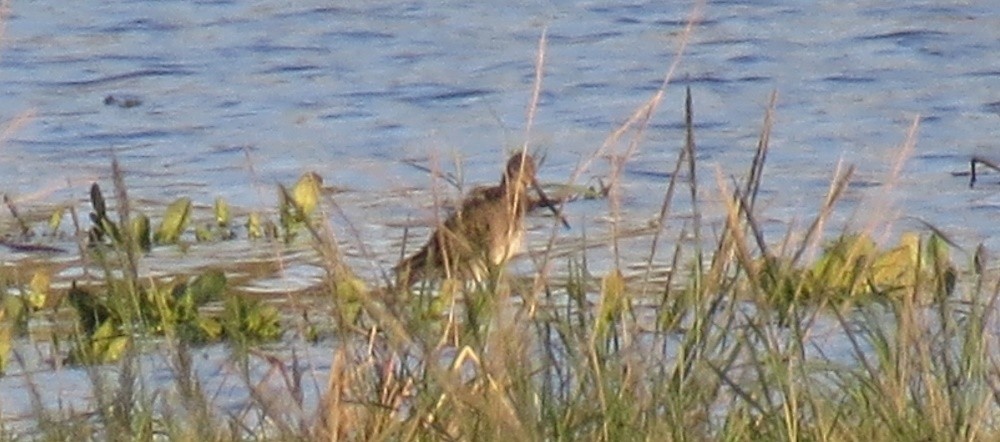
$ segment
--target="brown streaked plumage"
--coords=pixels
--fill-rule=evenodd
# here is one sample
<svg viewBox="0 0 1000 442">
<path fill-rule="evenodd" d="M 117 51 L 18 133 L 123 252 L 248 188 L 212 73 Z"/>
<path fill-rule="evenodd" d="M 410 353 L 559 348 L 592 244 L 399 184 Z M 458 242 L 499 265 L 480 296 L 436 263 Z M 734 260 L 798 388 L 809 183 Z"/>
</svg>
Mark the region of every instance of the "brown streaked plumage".
<svg viewBox="0 0 1000 442">
<path fill-rule="evenodd" d="M 526 189 L 533 186 L 541 198 L 542 204 L 547 206 L 569 227 L 551 201 L 547 198 L 535 178 L 536 166 L 534 159 L 526 153 L 516 153 L 508 161 L 499 185 L 473 190 L 466 198 L 459 209 L 437 228 L 429 240 L 418 252 L 401 261 L 395 268 L 398 283 L 408 288 L 420 280 L 437 280 L 445 278 L 481 281 L 503 265 L 513 255 L 519 251 L 523 234 L 523 217 L 532 205 Z"/>
</svg>

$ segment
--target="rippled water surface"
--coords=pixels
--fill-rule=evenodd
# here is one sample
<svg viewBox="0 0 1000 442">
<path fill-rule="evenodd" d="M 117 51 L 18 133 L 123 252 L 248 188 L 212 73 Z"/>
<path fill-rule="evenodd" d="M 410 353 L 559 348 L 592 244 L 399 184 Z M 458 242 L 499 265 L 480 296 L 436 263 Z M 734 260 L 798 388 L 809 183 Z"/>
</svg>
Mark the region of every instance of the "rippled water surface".
<svg viewBox="0 0 1000 442">
<path fill-rule="evenodd" d="M 344 190 L 335 196 L 344 213 L 330 219 L 365 277 L 371 279 L 398 257 L 404 225 L 427 226 L 433 221 L 435 193 L 454 199 L 459 192 L 410 163 L 454 172 L 457 159 L 465 185 L 496 182 L 507 151 L 526 141 L 546 155 L 540 174 L 547 183 L 566 183 L 582 163 L 578 184 L 590 184 L 610 174 L 609 157 L 626 154 L 627 137 L 592 158 L 612 132 L 656 92 L 679 46 L 693 6 L 686 2 L 505 2 L 503 7 L 465 2 L 103 1 L 74 7 L 48 2 L 15 2 L 10 9 L 0 49 L 0 122 L 6 124 L 0 149 L 0 190 L 26 206 L 73 202 L 85 213 L 88 185 L 95 179 L 110 189 L 110 152 L 121 160 L 131 196 L 154 213 L 181 194 L 206 208 L 219 195 L 243 212 L 275 207 L 275 183 L 292 183 L 303 171 L 317 170 L 328 185 Z M 770 93 L 777 90 L 778 100 L 760 206 L 771 239 L 777 242 L 791 221 L 803 226 L 819 205 L 838 162 L 857 165 L 856 180 L 835 220 L 863 225 L 874 215 L 883 222 L 907 215 L 929 221 L 967 247 L 983 241 L 993 250 L 1000 250 L 1000 174 L 985 175 L 974 190 L 962 175 L 972 154 L 1000 158 L 1000 19 L 993 1 L 939 2 L 832 2 L 825 6 L 800 1 L 708 2 L 661 105 L 619 180 L 623 229 L 641 229 L 658 214 L 667 178 L 683 139 L 683 87 L 692 87 L 702 195 L 709 221 L 718 220 L 716 177 L 743 176 L 749 166 Z M 592 264 L 600 267 L 610 248 L 600 244 L 612 218 L 607 200 L 570 202 L 565 209 L 573 228 L 558 234 L 570 243 L 585 233 L 597 243 Z M 209 263 L 219 256 L 246 260 L 247 243 L 195 247 L 182 259 L 176 250 L 158 250 L 145 259 L 151 269 Z M 546 31 L 545 72 L 536 119 L 526 137 L 526 111 L 531 97 L 539 37 Z M 912 121 L 921 117 L 916 146 L 895 183 L 888 176 Z M 288 277 L 307 285 L 323 273 L 310 268 L 311 252 L 265 250 L 303 264 Z M 644 261 L 648 239 L 624 240 L 626 262 Z M 536 245 L 548 236 L 550 219 L 535 217 L 529 241 Z M 679 196 L 670 230 L 690 221 L 690 206 Z M 280 277 L 267 276 L 256 287 L 285 290 Z M 0 249 L 5 264 L 31 256 Z M 427 233 L 414 228 L 412 247 Z M 529 272 L 532 264 L 521 259 L 516 268 Z"/>
<path fill-rule="evenodd" d="M 9 128 L 0 153 L 3 191 L 28 202 L 83 201 L 90 180 L 108 183 L 110 151 L 122 161 L 132 196 L 165 203 L 182 194 L 208 205 L 218 195 L 247 210 L 274 207 L 274 182 L 292 182 L 302 171 L 315 170 L 331 185 L 350 190 L 339 198 L 362 239 L 401 238 L 400 223 L 431 220 L 434 182 L 427 173 L 402 161 L 451 170 L 460 159 L 465 183 L 495 182 L 506 151 L 525 141 L 526 108 L 530 99 L 539 37 L 547 29 L 545 79 L 530 144 L 548 155 L 541 173 L 544 181 L 564 182 L 659 85 L 678 45 L 692 5 L 680 2 L 613 4 L 512 3 L 503 8 L 454 2 L 364 2 L 360 5 L 332 5 L 328 2 L 134 2 L 105 3 L 94 8 L 62 8 L 35 2 L 13 5 L 0 54 L 1 107 Z M 838 161 L 857 165 L 859 186 L 849 199 L 869 195 L 971 240 L 998 244 L 994 214 L 1000 204 L 996 178 L 987 177 L 975 191 L 950 173 L 964 170 L 971 154 L 993 154 L 1000 132 L 1000 20 L 986 1 L 948 7 L 928 2 L 891 7 L 881 2 L 854 2 L 824 7 L 805 2 L 719 2 L 706 5 L 663 103 L 621 179 L 623 222 L 643 224 L 656 214 L 668 171 L 681 144 L 683 85 L 692 86 L 704 197 L 715 198 L 714 173 L 741 176 L 748 166 L 770 91 L 777 90 L 779 99 L 765 183 L 765 215 L 784 223 L 813 214 Z M 922 118 L 917 145 L 897 185 L 887 186 L 887 173 L 910 124 L 918 116 Z M 567 208 L 574 226 L 602 225 L 608 218 L 607 204 L 580 203 Z M 608 159 L 602 155 L 581 173 L 578 183 L 609 174 Z M 376 259 L 391 263 L 399 244 L 375 243 Z M 104 104 L 107 96 L 141 99 L 137 108 Z M 627 149 L 624 141 L 605 152 L 620 156 Z M 458 193 L 443 183 L 436 184 L 452 198 Z"/>
</svg>

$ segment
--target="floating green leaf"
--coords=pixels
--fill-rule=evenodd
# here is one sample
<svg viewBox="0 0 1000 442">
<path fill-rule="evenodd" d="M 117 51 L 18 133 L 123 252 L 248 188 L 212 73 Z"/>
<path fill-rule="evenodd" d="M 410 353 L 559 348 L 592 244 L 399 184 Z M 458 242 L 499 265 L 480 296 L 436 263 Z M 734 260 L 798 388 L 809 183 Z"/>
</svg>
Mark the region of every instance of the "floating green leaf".
<svg viewBox="0 0 1000 442">
<path fill-rule="evenodd" d="M 29 284 L 26 301 L 30 307 L 36 310 L 41 309 L 44 305 L 49 295 L 51 283 L 51 278 L 48 272 L 44 270 L 37 270 L 34 274 Z"/>
<path fill-rule="evenodd" d="M 26 318 L 24 304 L 21 299 L 11 296 L 0 296 L 0 376 L 2 376 L 9 361 L 10 354 L 13 347 L 13 340 L 15 332 L 22 322 L 26 322 Z"/>
<path fill-rule="evenodd" d="M 203 226 L 196 226 L 194 231 L 195 235 L 196 242 L 207 242 L 213 240 L 213 235 L 212 231 L 208 228 Z"/>
<path fill-rule="evenodd" d="M 227 285 L 227 279 L 223 270 L 213 269 L 205 272 L 194 279 L 187 287 L 184 296 L 189 298 L 194 305 L 200 306 L 212 300 L 220 299 Z"/>
<path fill-rule="evenodd" d="M 105 200 L 99 186 L 96 182 L 92 184 L 90 191 L 90 198 L 93 209 L 98 218 L 106 218 L 107 216 Z"/>
<path fill-rule="evenodd" d="M 64 207 L 60 207 L 53 211 L 53 212 L 49 219 L 48 226 L 53 235 L 57 233 L 62 221 L 63 217 Z"/>
<path fill-rule="evenodd" d="M 77 345 L 71 353 L 71 361 L 75 363 L 90 364 L 103 364 L 117 361 L 123 356 L 130 343 L 129 337 L 119 331 L 114 322 L 110 321 L 104 323 L 91 334 L 84 338 L 79 338 Z"/>
<path fill-rule="evenodd" d="M 919 262 L 920 244 L 920 235 L 911 231 L 902 235 L 898 245 L 893 249 L 877 254 L 871 262 L 870 266 L 871 270 L 868 283 L 882 293 L 905 291 L 912 291 L 915 286 L 920 268 Z"/>
<path fill-rule="evenodd" d="M 957 280 L 957 271 L 951 261 L 949 246 L 945 239 L 937 234 L 932 234 L 927 240 L 925 248 L 925 255 L 928 262 L 927 269 L 933 276 L 934 283 L 935 295 L 939 297 L 947 296 L 953 293 Z"/>
<path fill-rule="evenodd" d="M 247 234 L 250 239 L 258 239 L 264 237 L 264 231 L 262 226 L 260 214 L 256 212 L 253 212 L 249 214 L 246 225 L 247 230 Z"/>
<path fill-rule="evenodd" d="M 867 290 L 866 272 L 878 251 L 875 242 L 867 235 L 844 235 L 826 247 L 823 254 L 806 274 L 807 279 L 801 289 L 802 294 L 807 297 L 820 296 L 833 296 L 845 299 Z M 798 287 L 799 282 L 793 286 Z"/>
<path fill-rule="evenodd" d="M 217 227 L 227 227 L 229 223 L 231 218 L 230 209 L 225 199 L 221 197 L 217 197 L 215 201 L 214 207 L 214 211 Z"/>
<path fill-rule="evenodd" d="M 0 377 L 4 374 L 13 345 L 13 326 L 12 321 L 5 320 L 5 311 L 0 307 Z"/>
<path fill-rule="evenodd" d="M 319 175 L 314 172 L 307 172 L 301 176 L 293 188 L 292 192 L 292 196 L 297 207 L 301 212 L 303 218 L 309 217 L 315 210 L 319 203 L 321 188 L 323 180 Z"/>
<path fill-rule="evenodd" d="M 223 326 L 216 318 L 204 316 L 198 316 L 196 323 L 200 336 L 205 340 L 216 340 L 222 337 L 224 330 Z"/>
<path fill-rule="evenodd" d="M 340 320 L 345 324 L 353 324 L 358 318 L 362 310 L 362 302 L 368 291 L 368 289 L 363 281 L 352 274 L 346 274 L 335 281 L 337 307 L 337 312 Z"/>
<path fill-rule="evenodd" d="M 601 283 L 601 297 L 599 309 L 599 314 L 595 324 L 596 330 L 596 334 L 600 336 L 604 335 L 612 324 L 617 320 L 625 310 L 627 305 L 627 298 L 625 280 L 624 276 L 619 269 L 614 269 L 603 277 Z"/>
<path fill-rule="evenodd" d="M 117 225 L 108 217 L 105 199 L 98 184 L 94 183 L 91 187 L 90 194 L 91 203 L 94 210 L 89 215 L 92 225 L 89 235 L 92 242 L 100 242 L 107 236 L 116 243 L 121 243 L 121 235 Z"/>
<path fill-rule="evenodd" d="M 284 231 L 284 242 L 290 242 L 295 236 L 297 230 L 307 222 L 318 206 L 321 194 L 322 178 L 314 172 L 309 172 L 302 175 L 290 192 L 284 185 L 279 185 L 279 195 L 280 203 L 279 210 L 281 227 Z"/>
<path fill-rule="evenodd" d="M 147 252 L 151 251 L 152 244 L 151 239 L 151 231 L 149 217 L 142 213 L 140 213 L 131 219 L 132 226 L 132 236 L 142 251 Z"/>
<path fill-rule="evenodd" d="M 765 260 L 761 265 L 762 274 L 771 275 L 761 280 L 770 283 L 764 288 L 770 301 L 782 311 L 792 303 L 802 300 L 811 301 L 854 301 L 863 296 L 888 296 L 896 298 L 911 295 L 922 296 L 930 293 L 939 296 L 950 294 L 953 289 L 957 275 L 951 263 L 946 241 L 935 234 L 931 234 L 924 245 L 919 233 L 904 232 L 894 247 L 881 251 L 870 236 L 863 234 L 850 234 L 839 237 L 828 246 L 815 264 L 807 269 L 794 268 L 778 259 Z"/>
<path fill-rule="evenodd" d="M 86 334 L 90 335 L 94 333 L 98 326 L 106 322 L 112 317 L 112 313 L 107 305 L 89 292 L 77 286 L 74 280 L 68 294 L 68 299 L 77 312 L 83 330 Z"/>
<path fill-rule="evenodd" d="M 0 296 L 1 301 L 0 304 L 0 322 L 2 322 L 5 317 L 8 323 L 22 327 L 27 325 L 28 313 L 25 302 L 21 298 L 13 296 Z"/>
<path fill-rule="evenodd" d="M 267 341 L 279 338 L 281 334 L 279 315 L 277 309 L 260 301 L 242 296 L 230 296 L 225 305 L 223 320 L 225 330 L 228 337 L 244 343 Z"/>
<path fill-rule="evenodd" d="M 173 244 L 177 242 L 189 222 L 191 209 L 191 198 L 183 197 L 178 199 L 168 206 L 163 219 L 154 237 L 156 242 L 162 244 Z"/>
</svg>

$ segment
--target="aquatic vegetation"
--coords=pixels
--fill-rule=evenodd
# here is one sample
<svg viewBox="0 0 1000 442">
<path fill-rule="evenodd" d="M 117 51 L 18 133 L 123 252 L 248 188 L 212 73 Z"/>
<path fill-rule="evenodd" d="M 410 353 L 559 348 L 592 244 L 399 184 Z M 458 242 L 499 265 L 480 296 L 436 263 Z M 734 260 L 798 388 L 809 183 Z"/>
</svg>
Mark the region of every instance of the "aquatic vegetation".
<svg viewBox="0 0 1000 442">
<path fill-rule="evenodd" d="M 93 325 L 94 329 L 84 336 L 77 335 L 74 344 L 69 353 L 68 362 L 79 364 L 103 364 L 118 361 L 124 356 L 128 346 L 132 342 L 129 336 L 121 332 L 112 321 L 106 321 Z"/>
<path fill-rule="evenodd" d="M 150 219 L 136 210 L 128 220 L 113 221 L 99 184 L 91 185 L 91 227 L 88 234 L 89 244 L 105 274 L 104 280 L 86 286 L 74 281 L 65 298 L 77 313 L 80 327 L 71 341 L 70 360 L 79 363 L 106 363 L 119 360 L 138 337 L 152 335 L 163 335 L 189 343 L 206 343 L 223 339 L 246 344 L 280 339 L 282 330 L 277 309 L 263 302 L 238 295 L 226 295 L 226 276 L 222 270 L 209 270 L 195 276 L 181 276 L 140 285 L 129 260 L 139 259 L 128 250 L 135 249 L 150 253 L 154 245 L 178 244 L 191 223 L 193 202 L 189 197 L 178 198 L 165 209 L 155 233 L 150 232 Z M 291 241 L 295 230 L 306 224 L 318 204 L 321 180 L 316 174 L 305 174 L 290 193 L 278 186 L 285 198 L 279 208 L 284 217 L 285 239 Z M 231 211 L 224 199 L 215 200 L 213 222 L 195 230 L 195 239 L 202 242 L 235 239 L 235 234 L 231 227 Z M 25 299 L 43 302 L 49 283 L 47 274 L 38 272 L 27 290 Z M 211 303 L 222 303 L 222 313 L 207 313 L 204 308 Z M 116 181 L 117 194 L 124 195 L 124 189 L 117 189 L 123 181 L 119 176 Z M 120 222 L 128 222 L 131 227 L 127 232 L 120 227 Z M 343 291 L 358 290 L 354 285 L 343 285 Z M 260 219 L 251 214 L 249 224 Z M 355 306 L 353 317 L 361 310 Z M 277 238 L 276 231 L 267 237 Z M 251 238 L 255 231 L 248 228 Z"/>
<path fill-rule="evenodd" d="M 310 222 L 310 218 L 314 213 L 319 203 L 321 195 L 322 178 L 314 172 L 309 172 L 302 175 L 290 192 L 284 185 L 279 185 L 279 214 L 280 224 L 283 231 L 283 238 L 286 243 L 290 243 L 295 237 L 298 231 Z"/>
<path fill-rule="evenodd" d="M 2 376 L 7 366 L 13 345 L 13 336 L 11 324 L 6 320 L 7 312 L 7 308 L 0 308 L 0 376 Z"/>
<path fill-rule="evenodd" d="M 771 257 L 758 259 L 757 270 L 768 302 L 779 311 L 786 311 L 794 305 L 806 303 L 840 305 L 846 302 L 856 303 L 897 300 L 907 297 L 948 297 L 954 289 L 957 275 L 951 260 L 948 245 L 936 233 L 923 238 L 916 232 L 907 232 L 902 235 L 897 246 L 882 251 L 867 234 L 846 234 L 831 241 L 817 260 L 808 267 L 795 267 L 787 261 Z"/>
<path fill-rule="evenodd" d="M 29 283 L 26 291 L 22 296 L 28 306 L 35 310 L 41 309 L 45 304 L 50 295 L 51 277 L 46 269 L 36 270 Z"/>
<path fill-rule="evenodd" d="M 277 211 L 281 224 L 276 224 L 257 211 L 249 213 L 244 224 L 247 239 L 281 239 L 287 243 L 291 242 L 314 214 L 322 195 L 322 178 L 314 172 L 304 173 L 290 191 L 283 185 L 278 185 L 279 201 Z M 144 252 L 151 252 L 153 245 L 177 245 L 192 223 L 193 201 L 188 197 L 180 197 L 166 207 L 155 230 L 151 230 L 151 221 L 147 215 L 137 210 L 130 214 L 130 229 L 127 233 L 134 245 Z M 101 244 L 117 246 L 124 246 L 125 236 L 119 223 L 110 218 L 106 201 L 99 185 L 95 183 L 91 186 L 90 199 L 93 211 L 89 215 L 92 224 L 88 234 L 91 245 Z M 233 226 L 232 210 L 225 199 L 217 197 L 213 207 L 213 221 L 196 226 L 193 231 L 195 241 L 202 242 L 233 240 L 239 238 Z M 60 207 L 51 214 L 49 229 L 57 232 L 65 209 Z M 24 222 L 24 230 L 31 232 L 29 224 Z"/>
<path fill-rule="evenodd" d="M 282 329 L 279 318 L 279 313 L 276 308 L 261 301 L 242 296 L 231 296 L 226 299 L 224 313 L 221 318 L 222 328 L 228 340 L 239 342 L 244 345 L 275 340 L 281 337 Z"/>
<path fill-rule="evenodd" d="M 341 271 L 331 277 L 335 279 L 332 284 L 333 298 L 335 306 L 334 311 L 336 324 L 347 325 L 352 325 L 357 324 L 363 312 L 364 299 L 369 295 L 370 290 L 365 282 L 352 273 L 345 271 Z"/>
<path fill-rule="evenodd" d="M 601 278 L 601 288 L 599 305 L 598 309 L 599 313 L 595 319 L 595 335 L 600 339 L 606 336 L 610 328 L 622 322 L 622 315 L 628 313 L 632 304 L 628 298 L 629 294 L 627 290 L 625 279 L 620 269 L 613 269 Z"/>
<path fill-rule="evenodd" d="M 230 208 L 226 200 L 221 197 L 217 197 L 213 207 L 214 221 L 200 225 L 195 228 L 195 237 L 198 242 L 205 242 L 236 239 L 236 233 L 230 225 L 232 217 Z"/>
<path fill-rule="evenodd" d="M 72 307 L 76 310 L 80 323 L 79 331 L 73 340 L 76 344 L 71 353 L 71 361 L 82 363 L 105 363 L 118 360 L 134 337 L 146 335 L 164 335 L 190 343 L 203 343 L 225 339 L 251 343 L 275 340 L 282 336 L 278 311 L 272 306 L 242 296 L 226 294 L 226 278 L 222 270 L 209 270 L 195 277 L 187 278 L 176 278 L 172 281 L 141 289 L 133 304 L 121 290 L 121 281 L 112 281 L 111 289 L 103 293 L 73 285 L 67 297 Z M 202 308 L 213 302 L 220 302 L 225 306 L 220 314 L 207 312 Z"/>
<path fill-rule="evenodd" d="M 149 336 L 165 336 L 188 343 L 205 343 L 226 340 L 244 345 L 279 339 L 283 332 L 279 311 L 266 302 L 226 292 L 227 279 L 223 270 L 207 270 L 199 274 L 160 278 L 141 284 L 136 271 L 140 256 L 132 251 L 152 252 L 154 246 L 180 245 L 193 222 L 193 200 L 181 196 L 165 208 L 154 232 L 149 217 L 141 211 L 129 208 L 123 179 L 116 159 L 112 166 L 119 219 L 115 220 L 100 185 L 95 182 L 90 188 L 90 225 L 86 232 L 85 249 L 103 270 L 103 279 L 85 282 L 73 280 L 70 289 L 53 291 L 50 270 L 34 269 L 30 280 L 21 288 L 19 296 L 4 296 L 2 339 L 0 363 L 6 364 L 11 340 L 30 315 L 48 305 L 56 309 L 62 300 L 75 312 L 79 324 L 70 339 L 69 360 L 76 363 L 95 364 L 119 361 L 137 340 Z M 278 226 L 256 213 L 249 213 L 247 223 L 247 238 L 283 239 L 290 242 L 302 228 L 312 229 L 312 219 L 321 201 L 322 179 L 314 173 L 305 173 L 290 191 L 279 185 L 279 205 L 276 211 L 282 220 L 280 236 Z M 367 290 L 363 282 L 348 271 L 341 271 L 333 293 L 338 302 L 339 319 L 344 323 L 356 322 L 362 311 L 360 299 Z M 216 198 L 211 221 L 194 228 L 195 241 L 206 242 L 236 239 L 232 211 L 225 199 Z M 33 224 L 22 216 L 11 200 L 6 202 L 18 223 L 19 235 L 27 239 L 34 236 Z M 47 229 L 54 233 L 59 231 L 65 213 L 75 209 L 59 206 L 47 218 Z M 47 251 L 51 247 L 11 242 L 10 246 L 25 251 Z M 221 304 L 221 312 L 205 308 L 213 304 Z"/>
<path fill-rule="evenodd" d="M 115 243 L 121 244 L 122 238 L 117 224 L 108 217 L 107 206 L 102 192 L 98 184 L 94 183 L 91 187 L 90 192 L 90 200 L 93 210 L 89 215 L 91 222 L 91 228 L 89 232 L 89 238 L 92 243 L 102 243 L 106 238 Z"/>
<path fill-rule="evenodd" d="M 179 240 L 180 236 L 188 226 L 191 215 L 191 199 L 186 197 L 181 197 L 168 206 L 153 238 L 156 243 L 161 244 L 174 244 Z"/>
<path fill-rule="evenodd" d="M 13 345 L 13 340 L 18 330 L 23 330 L 26 325 L 28 315 L 28 311 L 22 299 L 8 295 L 0 294 L 0 377 L 4 374 L 6 368 L 9 362 Z"/>
</svg>

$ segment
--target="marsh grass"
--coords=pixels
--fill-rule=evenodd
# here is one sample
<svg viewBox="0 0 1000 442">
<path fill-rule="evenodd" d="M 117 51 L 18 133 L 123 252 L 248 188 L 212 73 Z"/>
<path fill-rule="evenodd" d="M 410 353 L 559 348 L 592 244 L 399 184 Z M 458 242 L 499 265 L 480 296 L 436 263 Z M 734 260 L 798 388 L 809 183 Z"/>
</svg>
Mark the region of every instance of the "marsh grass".
<svg viewBox="0 0 1000 442">
<path fill-rule="evenodd" d="M 998 409 L 991 315 L 999 291 L 984 292 L 983 273 L 966 273 L 957 293 L 947 279 L 957 277 L 947 255 L 937 255 L 941 240 L 930 236 L 913 249 L 918 264 L 895 264 L 894 271 L 908 273 L 911 282 L 887 290 L 868 272 L 852 274 L 866 296 L 815 294 L 800 276 L 807 249 L 822 237 L 822 227 L 851 179 L 852 168 L 835 174 L 828 193 L 802 239 L 784 238 L 776 252 L 762 233 L 753 206 L 763 179 L 774 103 L 772 98 L 752 166 L 741 186 L 731 186 L 721 177 L 715 181 L 727 204 L 725 224 L 706 259 L 698 249 L 685 259 L 680 246 L 674 248 L 672 283 L 664 287 L 635 286 L 617 268 L 595 279 L 587 267 L 585 255 L 570 258 L 568 281 L 561 288 L 544 281 L 516 287 L 524 301 L 518 304 L 503 285 L 466 291 L 465 311 L 476 309 L 469 300 L 490 300 L 489 328 L 481 329 L 482 318 L 445 319 L 458 328 L 475 327 L 475 333 L 453 335 L 427 324 L 442 317 L 387 313 L 374 298 L 364 301 L 376 325 L 366 340 L 345 338 L 335 351 L 335 362 L 316 434 L 324 439 L 567 440 L 989 440 L 997 436 L 996 419 Z M 674 170 L 694 159 L 693 126 L 688 119 L 688 137 Z M 792 281 L 789 298 L 775 298 L 774 288 L 779 281 Z M 851 259 L 852 265 L 880 272 L 877 259 Z M 661 221 L 667 216 L 676 175 L 672 176 L 661 211 Z M 657 321 L 652 329 L 643 327 L 643 308 L 653 308 Z M 847 351 L 828 351 L 820 343 L 838 341 Z M 418 293 L 416 302 L 425 302 L 429 293 Z M 691 182 L 692 197 L 697 197 L 697 183 Z M 913 131 L 903 145 L 912 145 Z"/>
</svg>

